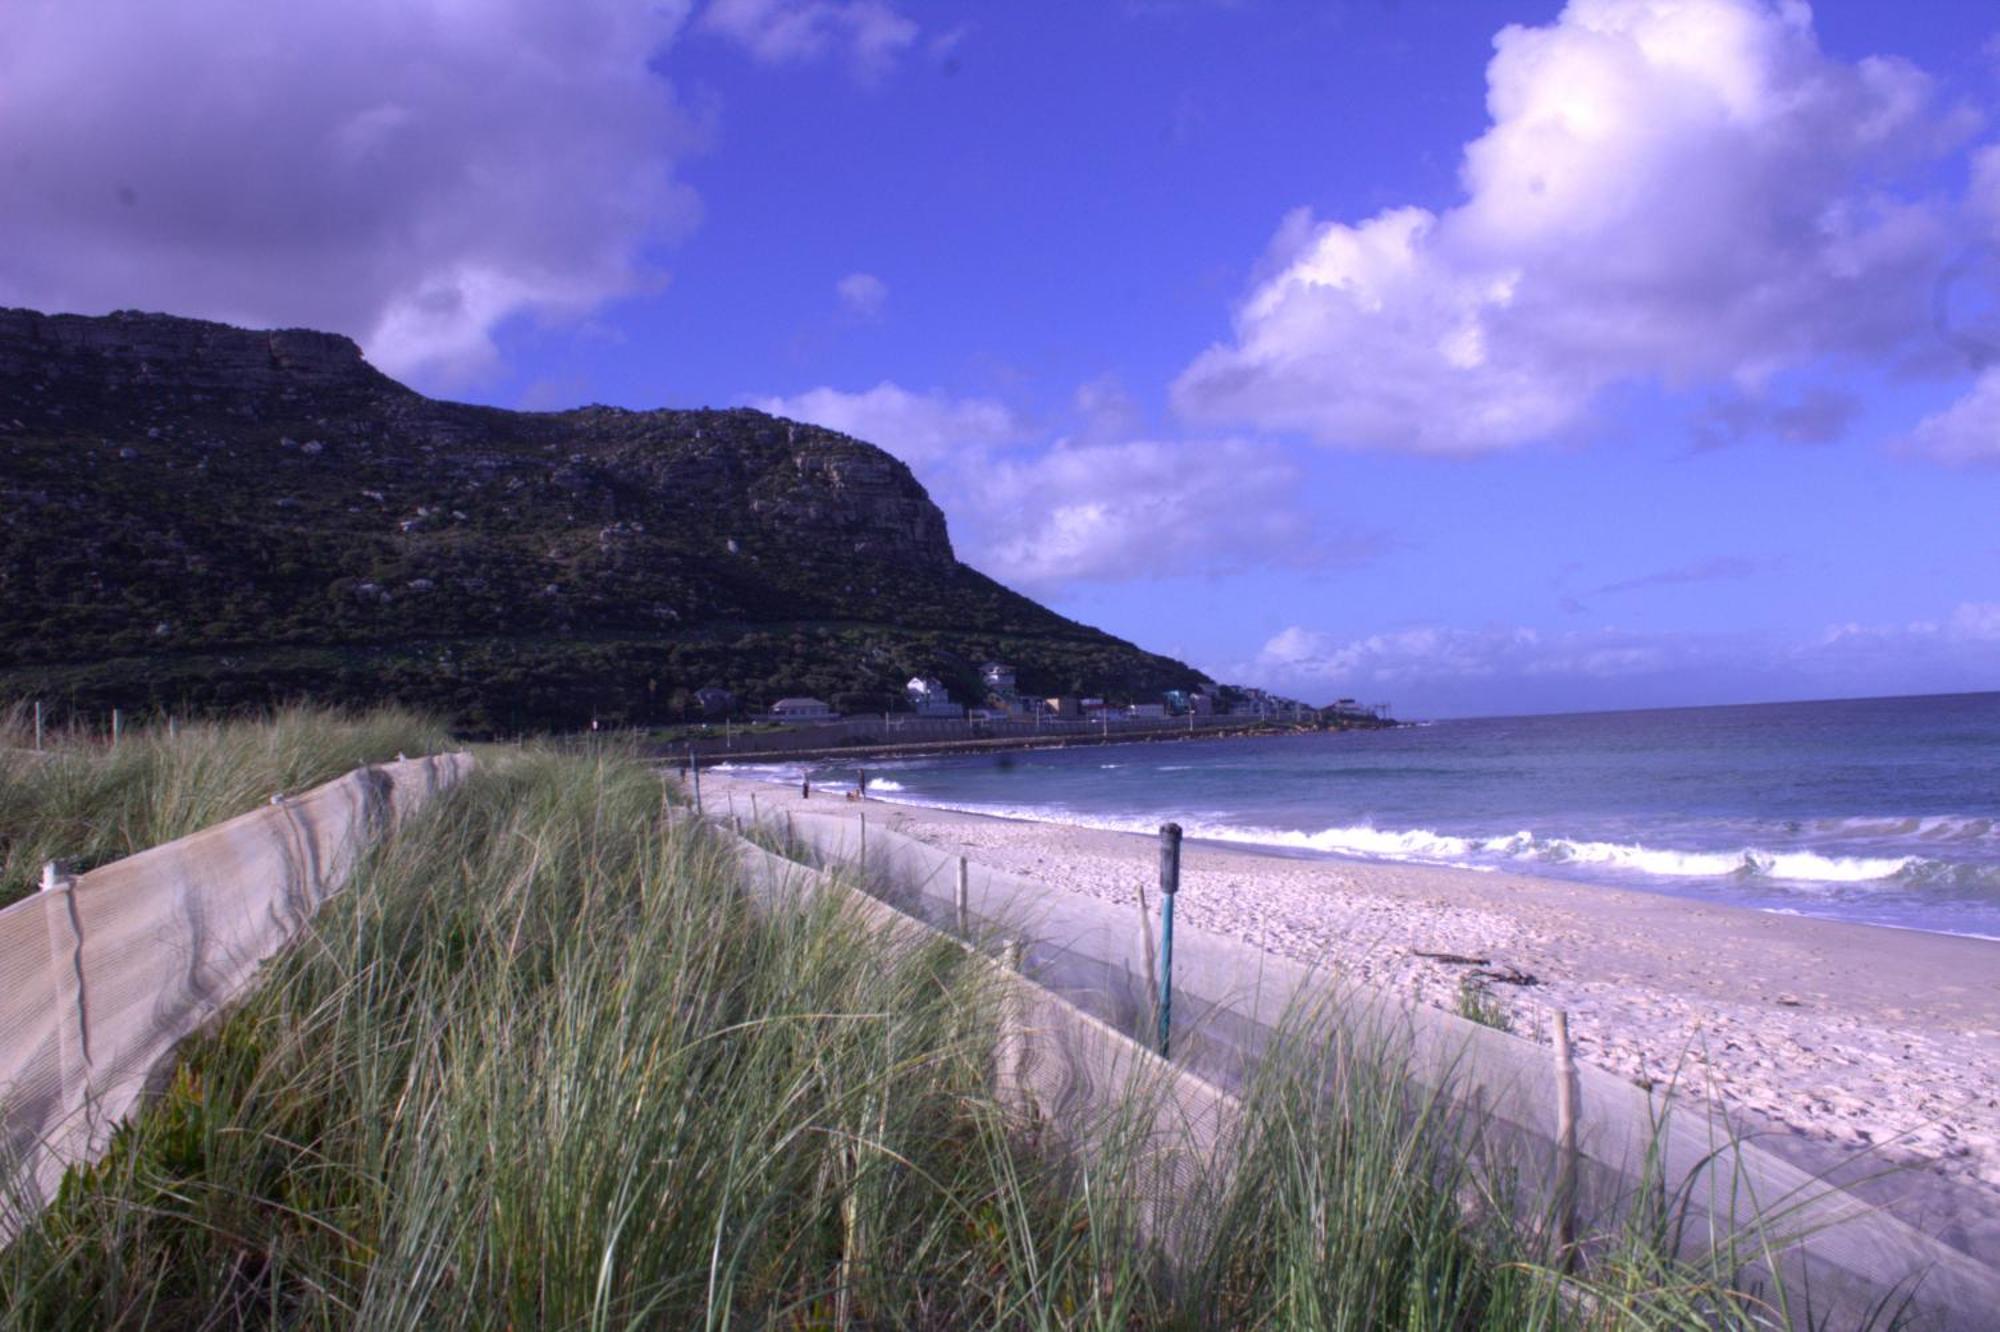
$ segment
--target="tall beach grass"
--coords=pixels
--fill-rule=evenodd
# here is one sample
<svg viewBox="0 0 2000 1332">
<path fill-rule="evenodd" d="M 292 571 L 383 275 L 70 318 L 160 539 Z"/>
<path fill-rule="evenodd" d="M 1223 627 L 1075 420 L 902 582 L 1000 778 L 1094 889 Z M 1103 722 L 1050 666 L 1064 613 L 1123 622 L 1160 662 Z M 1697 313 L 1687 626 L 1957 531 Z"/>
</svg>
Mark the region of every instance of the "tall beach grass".
<svg viewBox="0 0 2000 1332">
<path fill-rule="evenodd" d="M 770 911 L 741 893 L 737 852 L 705 824 L 667 815 L 659 779 L 621 755 L 490 750 L 471 779 L 375 851 L 240 1011 L 188 1049 L 170 1083 L 96 1167 L 72 1172 L 54 1205 L 0 1257 L 0 1324 L 28 1328 L 450 1328 L 833 1327 L 1526 1329 L 1775 1326 L 1763 1306 L 1728 1291 L 1725 1271 L 1677 1264 L 1645 1226 L 1603 1245 L 1608 1257 L 1588 1279 L 1564 1274 L 1543 1226 L 1522 1223 L 1456 1145 L 1444 1099 L 1413 1094 L 1394 1048 L 1307 1024 L 1248 1092 L 1236 1162 L 1166 1203 L 1191 1212 L 1191 1247 L 1163 1253 L 1144 1159 L 1155 1086 L 1140 1084 L 1097 1125 L 1037 1126 L 994 1095 L 993 1060 L 1004 1008 L 991 969 L 950 941 L 887 946 L 830 892 Z M 1061 1150 L 1059 1137 L 1095 1143 L 1089 1154 Z"/>
<path fill-rule="evenodd" d="M 256 807 L 278 792 L 295 793 L 368 763 L 447 748 L 448 737 L 439 723 L 418 714 L 392 710 L 348 714 L 310 707 L 285 708 L 267 716 L 231 721 L 146 722 L 126 728 L 114 747 L 107 735 L 75 726 L 51 729 L 36 752 L 31 704 L 0 707 L 0 907 L 36 889 L 43 863 L 59 859 L 80 870 L 178 838 Z"/>
</svg>

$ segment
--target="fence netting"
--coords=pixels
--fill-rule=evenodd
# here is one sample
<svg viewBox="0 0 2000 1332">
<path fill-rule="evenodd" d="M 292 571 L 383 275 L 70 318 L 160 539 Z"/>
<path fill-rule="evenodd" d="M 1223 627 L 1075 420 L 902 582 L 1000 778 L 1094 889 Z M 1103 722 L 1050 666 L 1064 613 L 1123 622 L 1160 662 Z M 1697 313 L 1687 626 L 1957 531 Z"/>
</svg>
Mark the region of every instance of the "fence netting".
<svg viewBox="0 0 2000 1332">
<path fill-rule="evenodd" d="M 367 767 L 203 831 L 84 873 L 0 910 L 0 1243 L 11 1237 L 45 1205 L 69 1166 L 96 1159 L 182 1039 L 200 1028 L 250 988 L 259 966 L 295 937 L 321 905 L 342 888 L 362 852 L 404 818 L 471 770 L 471 756 L 453 753 Z"/>
<path fill-rule="evenodd" d="M 1025 1007 L 1023 1078 L 1043 1117 L 1059 1124 L 1072 1109 L 1103 1113 L 1139 1078 L 1163 1098 L 1154 1112 L 1165 1189 L 1192 1203 L 1193 1175 L 1226 1170 L 1231 1126 L 1263 1056 L 1329 1019 L 1396 1055 L 1420 1090 L 1464 1111 L 1444 1117 L 1465 1151 L 1513 1180 L 1520 1206 L 1545 1217 L 1567 1162 L 1579 1236 L 1607 1234 L 1647 1200 L 1676 1199 L 1684 1209 L 1681 1254 L 1692 1259 L 1727 1245 L 1765 1257 L 1824 1326 L 1857 1326 L 1868 1310 L 1908 1299 L 1918 1327 L 1979 1329 L 2000 1327 L 2000 1255 L 1991 1200 L 1920 1169 L 1891 1170 L 1878 1158 L 1851 1162 L 1843 1169 L 1806 1168 L 1730 1120 L 1695 1089 L 1643 1088 L 1587 1064 L 1559 1071 L 1550 1048 L 1444 1011 L 1392 999 L 1231 938 L 1177 926 L 1172 967 L 1172 1062 L 1164 1077 L 1151 1051 L 1157 1018 L 1148 924 L 1139 911 L 974 863 L 889 828 L 879 805 L 864 815 L 814 813 L 798 801 L 773 799 L 760 809 L 762 826 L 822 865 L 844 865 L 893 911 L 998 955 L 1004 939 L 1018 945 Z M 1570 1077 L 1577 1143 L 1573 1157 L 1559 1150 L 1557 1115 L 1560 1077 Z"/>
</svg>

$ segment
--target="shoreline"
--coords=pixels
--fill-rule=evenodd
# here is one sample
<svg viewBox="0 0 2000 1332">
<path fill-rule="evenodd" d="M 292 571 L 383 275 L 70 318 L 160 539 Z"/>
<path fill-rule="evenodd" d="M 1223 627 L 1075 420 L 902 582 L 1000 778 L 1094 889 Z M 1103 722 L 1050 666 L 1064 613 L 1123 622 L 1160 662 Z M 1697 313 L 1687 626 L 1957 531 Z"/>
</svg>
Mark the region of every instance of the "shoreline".
<svg viewBox="0 0 2000 1332">
<path fill-rule="evenodd" d="M 1177 919 L 1410 1000 L 1452 1010 L 1471 967 L 1419 954 L 1485 959 L 1479 970 L 1533 977 L 1533 985 L 1489 983 L 1484 991 L 1518 1034 L 1544 1040 L 1549 1010 L 1566 1010 L 1578 1058 L 1641 1085 L 1692 1085 L 1757 1126 L 1796 1135 L 1805 1156 L 1871 1148 L 1886 1165 L 1917 1164 L 1954 1183 L 1976 1186 L 2000 1213 L 2000 942 L 1824 919 L 1510 872 L 1286 854 L 1275 848 L 1190 838 L 1184 845 Z M 1157 842 L 1146 834 L 837 796 L 811 801 L 816 812 L 878 813 L 901 832 L 1064 890 L 1130 905 L 1157 877 Z M 713 797 L 742 801 L 754 792 L 766 808 L 801 807 L 796 787 L 710 770 L 703 783 Z"/>
<path fill-rule="evenodd" d="M 844 743 L 789 749 L 739 749 L 714 741 L 649 743 L 645 750 L 652 760 L 684 768 L 689 759 L 705 768 L 738 763 L 755 764 L 847 759 L 904 759 L 958 754 L 1040 750 L 1227 739 L 1264 738 L 1291 735 L 1393 729 L 1416 724 L 1388 721 L 1373 724 L 1329 725 L 1281 722 L 1266 719 L 1234 724 L 1210 724 L 1194 729 L 1171 725 L 1111 731 L 1025 731 L 1015 734 L 957 739 L 937 738 L 889 743 Z"/>
<path fill-rule="evenodd" d="M 2000 944 L 2000 934 L 1880 920 L 1855 919 L 1785 907 L 1734 902 L 1674 887 L 1670 875 L 1656 885 L 1620 879 L 1612 874 L 1566 874 L 1539 872 L 1527 865 L 1469 863 L 1417 856 L 1374 855 L 1365 851 L 1296 845 L 1245 835 L 1217 835 L 1213 831 L 1184 829 L 1185 841 L 1285 861 L 1371 868 L 1427 870 L 1478 875 L 1503 875 L 1606 892 L 1664 897 L 1695 906 L 1716 906 L 1785 918 L 1832 923 L 1863 929 L 1897 931 L 1937 937 Z M 972 807 L 903 798 L 903 788 L 890 776 L 869 779 L 869 801 L 932 813 L 1151 838 L 1154 829 L 1123 826 L 1113 818 L 1078 815 L 1062 819 L 1031 807 Z M 741 776 L 752 769 L 782 766 L 787 760 L 754 760 L 703 765 L 712 776 L 749 781 L 757 789 L 786 784 L 778 780 Z M 823 786 L 838 799 L 851 790 L 851 784 Z M 1264 831 L 1286 837 L 1284 830 L 1226 829 L 1236 833 Z M 1158 739 L 1146 738 L 1126 742 L 1141 745 L 1158 744 Z M 685 780 L 685 764 L 679 770 Z"/>
</svg>

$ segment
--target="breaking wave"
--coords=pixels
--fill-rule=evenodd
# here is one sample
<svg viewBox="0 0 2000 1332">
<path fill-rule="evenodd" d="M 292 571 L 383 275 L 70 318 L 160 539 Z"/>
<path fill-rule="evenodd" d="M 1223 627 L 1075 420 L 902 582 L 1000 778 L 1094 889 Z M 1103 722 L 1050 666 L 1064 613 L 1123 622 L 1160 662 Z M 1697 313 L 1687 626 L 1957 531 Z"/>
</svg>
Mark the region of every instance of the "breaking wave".
<svg viewBox="0 0 2000 1332">
<path fill-rule="evenodd" d="M 1803 885 L 1907 884 L 1934 878 L 1961 878 L 1971 867 L 1910 855 L 1839 855 L 1799 849 L 1776 850 L 1753 847 L 1711 850 L 1659 848 L 1638 844 L 1544 836 L 1525 830 L 1501 836 L 1463 836 L 1423 829 L 1399 830 L 1360 825 L 1331 827 L 1309 832 L 1182 819 L 1186 837 L 1285 851 L 1341 855 L 1373 860 L 1486 870 L 1509 868 L 1531 873 L 1539 867 L 1572 866 L 1667 880 L 1763 880 Z M 1162 821 L 1154 817 L 1089 814 L 1062 808 L 919 800 L 910 802 L 991 816 L 1056 822 L 1108 831 L 1153 833 Z M 871 780 L 871 789 L 898 790 L 902 788 Z M 1986 820 L 1957 821 L 1982 825 Z"/>
<path fill-rule="evenodd" d="M 1690 850 L 1544 836 L 1526 830 L 1497 837 L 1465 837 L 1426 830 L 1390 830 L 1356 826 L 1330 828 L 1311 833 L 1249 828 L 1205 828 L 1191 834 L 1207 838 L 1380 859 L 1436 864 L 1492 864 L 1497 861 L 1521 866 L 1572 865 L 1617 870 L 1666 879 L 1761 878 L 1797 883 L 1852 884 L 1897 879 L 1923 868 L 1928 862 L 1917 856 L 1841 856 L 1805 850 L 1767 850 L 1753 847 L 1721 850 Z"/>
</svg>

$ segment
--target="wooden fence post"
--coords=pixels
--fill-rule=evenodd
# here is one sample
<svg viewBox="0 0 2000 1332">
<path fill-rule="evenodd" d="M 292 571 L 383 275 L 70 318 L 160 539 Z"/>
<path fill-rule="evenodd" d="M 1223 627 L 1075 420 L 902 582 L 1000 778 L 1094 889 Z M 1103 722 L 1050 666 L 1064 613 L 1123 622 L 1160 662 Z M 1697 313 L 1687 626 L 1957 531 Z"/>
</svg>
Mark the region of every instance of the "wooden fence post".
<svg viewBox="0 0 2000 1332">
<path fill-rule="evenodd" d="M 39 700 L 34 703 L 34 723 L 35 749 L 38 753 L 43 751 L 44 729 L 43 705 Z"/>
<path fill-rule="evenodd" d="M 111 725 L 111 743 L 114 750 L 118 747 L 122 734 L 122 715 L 120 709 L 113 707 Z"/>
<path fill-rule="evenodd" d="M 996 1100 L 1011 1115 L 1025 1117 L 1028 1107 L 1025 1071 L 1026 1045 L 1026 1023 L 1025 1002 L 1019 979 L 1022 961 L 1022 944 L 1016 939 L 1007 939 L 1001 943 L 1000 962 L 1007 974 L 995 1047 L 996 1069 Z"/>
<path fill-rule="evenodd" d="M 955 898 L 957 929 L 962 937 L 969 935 L 969 871 L 968 860 L 964 855 L 957 858 Z"/>
<path fill-rule="evenodd" d="M 1552 1016 L 1557 1095 L 1556 1137 L 1558 1154 L 1555 1205 L 1556 1235 L 1561 1266 L 1567 1271 L 1575 1256 L 1576 1232 L 1576 1198 L 1578 1155 L 1577 1132 L 1577 1072 L 1569 1035 L 1566 1010 L 1556 1009 Z"/>
<path fill-rule="evenodd" d="M 51 976 L 52 991 L 63 1010 L 59 1015 L 57 1038 L 64 1097 L 80 1093 L 90 1154 L 101 1149 L 89 1037 L 85 973 L 82 952 L 85 942 L 73 892 L 76 881 L 61 861 L 49 861 L 42 868 L 40 892 L 63 894 L 62 906 L 46 914 L 51 963 L 57 973 Z"/>
</svg>

